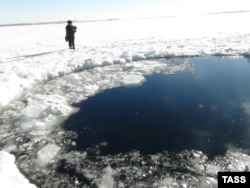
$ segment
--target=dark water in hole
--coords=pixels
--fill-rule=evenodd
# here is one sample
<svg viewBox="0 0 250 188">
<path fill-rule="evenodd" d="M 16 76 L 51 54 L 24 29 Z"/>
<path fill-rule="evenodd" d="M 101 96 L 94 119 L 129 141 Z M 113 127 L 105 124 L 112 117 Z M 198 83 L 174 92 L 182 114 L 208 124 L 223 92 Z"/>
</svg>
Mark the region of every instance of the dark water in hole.
<svg viewBox="0 0 250 188">
<path fill-rule="evenodd" d="M 100 149 L 103 155 L 129 151 L 135 149 L 139 150 L 145 154 L 150 154 L 166 150 L 173 152 L 179 152 L 186 149 L 195 149 L 200 150 L 207 154 L 210 158 L 224 153 L 229 145 L 247 148 L 250 146 L 249 136 L 250 132 L 249 124 L 250 116 L 250 64 L 243 58 L 230 60 L 226 59 L 221 60 L 215 57 L 208 58 L 190 58 L 190 62 L 194 63 L 195 70 L 193 73 L 189 71 L 184 71 L 169 75 L 157 74 L 146 76 L 146 81 L 141 86 L 133 87 L 122 87 L 106 90 L 74 106 L 80 107 L 80 111 L 76 114 L 72 115 L 64 124 L 65 129 L 75 131 L 78 133 L 76 150 L 82 150 L 105 141 L 108 145 Z"/>
</svg>

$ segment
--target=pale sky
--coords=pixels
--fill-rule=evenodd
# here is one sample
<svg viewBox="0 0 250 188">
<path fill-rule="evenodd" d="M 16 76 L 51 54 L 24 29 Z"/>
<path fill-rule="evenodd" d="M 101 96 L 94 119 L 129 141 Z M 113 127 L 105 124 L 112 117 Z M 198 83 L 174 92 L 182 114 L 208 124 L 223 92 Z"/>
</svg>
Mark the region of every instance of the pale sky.
<svg viewBox="0 0 250 188">
<path fill-rule="evenodd" d="M 224 11 L 250 10 L 250 0 L 0 0 L 0 24 L 22 23 L 31 22 L 63 21 L 68 19 L 77 20 L 102 19 L 113 18 L 127 18 L 150 17 L 193 14 L 213 12 Z"/>
</svg>

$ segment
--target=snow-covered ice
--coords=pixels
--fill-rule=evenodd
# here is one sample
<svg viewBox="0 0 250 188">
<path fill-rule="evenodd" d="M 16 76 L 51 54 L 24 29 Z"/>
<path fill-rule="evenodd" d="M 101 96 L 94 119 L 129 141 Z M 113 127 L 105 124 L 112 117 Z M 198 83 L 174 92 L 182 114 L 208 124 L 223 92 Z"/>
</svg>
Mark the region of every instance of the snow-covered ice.
<svg viewBox="0 0 250 188">
<path fill-rule="evenodd" d="M 60 147 L 54 144 L 48 144 L 39 151 L 38 150 L 37 157 L 37 164 L 42 167 L 44 167 L 50 163 L 51 163 L 53 159 L 59 151 L 60 149 Z"/>
<path fill-rule="evenodd" d="M 144 81 L 145 80 L 143 76 L 139 75 L 128 75 L 130 76 L 125 76 L 122 80 L 123 85 L 138 85 Z"/>
<path fill-rule="evenodd" d="M 12 155 L 6 152 L 2 151 L 0 151 L 0 176 L 1 186 L 2 186 L 6 188 L 17 188 L 22 187 L 33 188 L 37 187 L 34 185 L 29 183 L 29 181 L 22 175 L 18 169 L 15 164 L 15 157 Z"/>
<path fill-rule="evenodd" d="M 4 106 L 21 93 L 27 88 L 40 81 L 44 81 L 73 72 L 96 66 L 102 66 L 117 63 L 122 63 L 134 60 L 138 60 L 154 58 L 180 56 L 221 55 L 236 55 L 249 54 L 249 35 L 247 25 L 244 20 L 250 13 L 233 14 L 211 15 L 154 19 L 130 20 L 124 20 L 120 21 L 76 23 L 79 27 L 76 39 L 77 50 L 73 52 L 65 49 L 66 45 L 64 38 L 64 25 L 60 24 L 50 25 L 28 26 L 6 27 L 1 27 L 1 41 L 2 41 L 0 58 L 1 68 L 1 90 L 6 91 L 1 94 L 0 105 Z"/>
<path fill-rule="evenodd" d="M 123 181 L 116 181 L 118 174 L 120 179 L 126 179 L 128 185 L 134 185 L 138 187 L 145 187 L 147 183 L 153 187 L 186 187 L 190 185 L 199 185 L 203 187 L 216 187 L 216 172 L 221 170 L 236 171 L 246 170 L 250 164 L 250 156 L 239 149 L 230 148 L 225 156 L 209 161 L 204 154 L 197 151 L 186 151 L 177 155 L 174 159 L 163 153 L 147 158 L 134 151 L 127 154 L 95 158 L 95 160 L 101 160 L 99 164 L 88 158 L 86 153 L 72 152 L 68 153 L 63 149 L 74 144 L 71 139 L 75 133 L 66 132 L 60 128 L 59 124 L 70 115 L 78 110 L 71 105 L 107 89 L 127 85 L 138 85 L 145 81 L 145 76 L 157 72 L 172 74 L 186 69 L 192 71 L 192 64 L 188 61 L 188 57 L 213 55 L 220 56 L 237 56 L 242 55 L 248 58 L 250 54 L 250 31 L 245 20 L 250 16 L 249 12 L 234 14 L 216 14 L 193 16 L 122 20 L 95 22 L 81 22 L 75 23 L 78 28 L 76 35 L 76 50 L 72 51 L 68 49 L 64 39 L 64 24 L 39 25 L 0 27 L 1 36 L 0 57 L 0 150 L 0 179 L 4 187 L 35 187 L 19 172 L 18 167 L 28 179 L 36 182 L 38 187 L 60 187 L 60 185 L 78 185 L 80 181 L 90 186 L 95 185 L 102 187 L 126 187 Z M 169 174 L 168 169 L 177 167 L 177 158 L 184 162 L 178 168 L 189 169 L 187 174 Z M 55 175 L 55 168 L 60 168 L 65 174 Z M 150 182 L 142 180 L 154 174 Z M 249 104 L 244 104 L 243 108 L 249 112 Z M 68 177 L 71 172 L 74 171 L 74 179 Z M 130 158 L 132 162 L 125 162 L 126 157 Z M 170 61 L 177 61 L 179 64 L 171 64 Z M 163 61 L 159 58 L 170 58 Z M 80 162 L 86 160 L 86 165 Z M 192 176 L 193 172 L 197 176 Z"/>
</svg>

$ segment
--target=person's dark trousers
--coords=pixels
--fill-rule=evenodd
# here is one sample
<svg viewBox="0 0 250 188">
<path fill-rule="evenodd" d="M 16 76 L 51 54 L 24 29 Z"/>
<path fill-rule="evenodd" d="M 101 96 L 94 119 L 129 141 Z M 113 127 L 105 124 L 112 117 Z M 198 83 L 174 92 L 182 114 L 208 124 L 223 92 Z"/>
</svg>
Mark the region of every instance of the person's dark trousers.
<svg viewBox="0 0 250 188">
<path fill-rule="evenodd" d="M 71 49 L 75 49 L 74 37 L 69 37 L 68 40 L 70 50 Z"/>
</svg>

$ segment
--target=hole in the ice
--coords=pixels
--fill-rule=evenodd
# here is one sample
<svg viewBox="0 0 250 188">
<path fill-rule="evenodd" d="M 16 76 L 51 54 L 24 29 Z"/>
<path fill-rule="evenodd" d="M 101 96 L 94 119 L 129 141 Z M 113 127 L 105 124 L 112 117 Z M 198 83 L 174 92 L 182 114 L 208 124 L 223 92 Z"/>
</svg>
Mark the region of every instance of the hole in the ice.
<svg viewBox="0 0 250 188">
<path fill-rule="evenodd" d="M 211 58 L 192 58 L 190 61 L 194 64 L 195 70 L 193 73 L 189 71 L 183 71 L 172 75 L 156 74 L 145 76 L 146 80 L 141 86 L 135 87 L 121 87 L 107 90 L 92 97 L 80 103 L 74 105 L 80 107 L 80 111 L 69 118 L 64 124 L 65 129 L 77 132 L 76 147 L 73 149 L 82 150 L 99 145 L 102 155 L 129 151 L 134 149 L 139 150 L 143 153 L 150 154 L 166 150 L 173 152 L 178 152 L 187 149 L 192 149 L 201 150 L 211 158 L 224 153 L 229 145 L 245 148 L 250 146 L 249 136 L 250 130 L 249 126 L 250 114 L 250 87 L 249 83 L 250 77 L 250 65 L 244 58 L 234 59 L 220 59 L 213 57 Z"/>
</svg>

